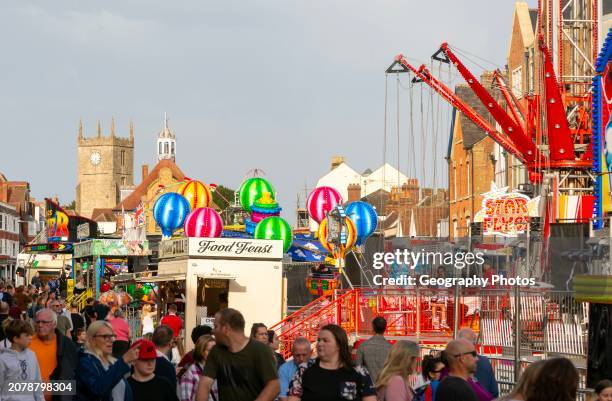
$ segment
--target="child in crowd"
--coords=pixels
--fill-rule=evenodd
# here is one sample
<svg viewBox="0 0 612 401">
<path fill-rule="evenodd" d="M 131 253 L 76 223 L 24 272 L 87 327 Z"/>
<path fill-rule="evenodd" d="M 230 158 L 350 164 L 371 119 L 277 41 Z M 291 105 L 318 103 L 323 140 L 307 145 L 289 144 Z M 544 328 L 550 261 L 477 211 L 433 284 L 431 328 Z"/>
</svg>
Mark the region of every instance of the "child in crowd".
<svg viewBox="0 0 612 401">
<path fill-rule="evenodd" d="M 84 327 L 80 327 L 76 329 L 76 343 L 77 347 L 79 350 L 84 347 L 87 337 L 86 333 L 86 329 Z"/>
<path fill-rule="evenodd" d="M 34 332 L 29 322 L 22 320 L 12 320 L 6 326 L 5 333 L 11 344 L 11 348 L 4 348 L 0 349 L 0 400 L 11 401 L 43 401 L 44 397 L 41 391 L 22 392 L 17 393 L 15 388 L 11 389 L 10 384 L 29 382 L 41 382 L 41 375 L 38 362 L 35 353 L 28 348 L 32 340 L 32 336 Z"/>
<path fill-rule="evenodd" d="M 132 376 L 128 379 L 133 395 L 133 401 L 178 401 L 177 393 L 168 380 L 163 377 L 154 375 L 157 354 L 155 345 L 151 341 L 145 340 L 139 340 L 134 343 L 133 347 L 140 346 L 138 358 L 134 363 Z"/>
</svg>

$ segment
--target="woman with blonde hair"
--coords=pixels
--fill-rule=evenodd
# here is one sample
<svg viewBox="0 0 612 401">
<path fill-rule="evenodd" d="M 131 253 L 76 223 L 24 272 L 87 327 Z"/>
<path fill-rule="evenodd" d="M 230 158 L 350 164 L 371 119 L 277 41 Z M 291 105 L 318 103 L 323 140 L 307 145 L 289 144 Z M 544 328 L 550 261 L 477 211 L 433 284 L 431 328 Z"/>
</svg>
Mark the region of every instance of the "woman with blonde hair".
<svg viewBox="0 0 612 401">
<path fill-rule="evenodd" d="M 388 355 L 383 368 L 378 376 L 376 384 L 378 401 L 412 401 L 414 398 L 414 391 L 408 383 L 408 379 L 411 374 L 415 372 L 419 350 L 418 346 L 415 342 L 402 340 L 395 343 L 391 349 Z"/>
<path fill-rule="evenodd" d="M 150 333 L 152 334 L 154 331 L 154 322 L 153 317 L 157 314 L 153 308 L 150 304 L 146 304 L 142 307 L 141 318 L 142 336 L 145 336 Z"/>
<path fill-rule="evenodd" d="M 119 359 L 115 359 L 112 355 L 112 345 L 116 337 L 110 324 L 106 321 L 100 320 L 91 323 L 87 331 L 87 338 L 84 348 L 79 351 L 79 360 L 76 375 L 76 401 L 131 401 L 133 397 L 130 387 L 123 377 L 130 372 L 132 363 L 139 357 L 139 346 L 130 349 Z"/>
<path fill-rule="evenodd" d="M 500 399 L 502 401 L 525 401 L 535 389 L 534 384 L 536 378 L 545 361 L 541 360 L 532 363 L 527 366 L 520 377 L 513 390 L 506 396 Z"/>
<path fill-rule="evenodd" d="M 179 378 L 179 395 L 180 401 L 194 401 L 200 377 L 201 377 L 208 355 L 211 350 L 216 344 L 214 338 L 210 335 L 204 335 L 199 338 L 194 347 L 193 354 L 194 362 L 188 366 L 183 374 Z M 211 389 L 210 398 L 214 401 L 218 400 L 216 381 Z"/>
</svg>

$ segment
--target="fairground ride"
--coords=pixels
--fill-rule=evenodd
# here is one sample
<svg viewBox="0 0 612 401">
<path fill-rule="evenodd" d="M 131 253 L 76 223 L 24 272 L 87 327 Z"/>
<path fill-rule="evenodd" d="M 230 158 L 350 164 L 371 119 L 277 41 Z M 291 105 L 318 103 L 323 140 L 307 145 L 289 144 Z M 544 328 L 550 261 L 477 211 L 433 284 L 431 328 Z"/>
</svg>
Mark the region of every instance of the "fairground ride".
<svg viewBox="0 0 612 401">
<path fill-rule="evenodd" d="M 454 66 L 489 113 L 495 123 L 475 110 L 424 65 L 415 67 L 400 53 L 386 73 L 409 73 L 414 75 L 412 83 L 426 83 L 445 100 L 483 130 L 508 153 L 513 155 L 528 170 L 528 178 L 536 193 L 542 196 L 540 211 L 544 224 L 544 237 L 548 236 L 550 223 L 584 223 L 593 220 L 595 228 L 601 228 L 603 224 L 595 161 L 599 142 L 592 137 L 592 103 L 591 82 L 595 72 L 594 64 L 599 50 L 598 39 L 598 16 L 601 11 L 597 0 L 541 0 L 538 5 L 536 34 L 537 44 L 530 50 L 533 54 L 534 85 L 524 95 L 525 100 L 522 104 L 507 86 L 503 73 L 498 70 L 493 73 L 493 88 L 501 94 L 491 92 L 470 70 L 458 55 L 461 51 L 444 42 L 432 56 L 432 60 Z M 560 211 L 559 202 L 569 200 L 577 206 L 578 213 L 567 215 Z"/>
</svg>

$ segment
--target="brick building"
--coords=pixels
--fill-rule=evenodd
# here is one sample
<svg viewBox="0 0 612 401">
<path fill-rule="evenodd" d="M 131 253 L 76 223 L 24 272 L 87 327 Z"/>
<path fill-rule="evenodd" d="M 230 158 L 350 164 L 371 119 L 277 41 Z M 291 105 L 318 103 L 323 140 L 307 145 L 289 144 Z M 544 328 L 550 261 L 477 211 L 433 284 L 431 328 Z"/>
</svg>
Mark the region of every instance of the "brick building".
<svg viewBox="0 0 612 401">
<path fill-rule="evenodd" d="M 469 235 L 469 226 L 477 211 L 481 208 L 482 194 L 489 190 L 495 175 L 495 142 L 482 130 L 461 113 L 454 109 L 447 158 L 449 166 L 449 236 L 451 240 Z M 455 91 L 458 96 L 484 117 L 489 115 L 484 106 L 465 83 L 456 87 Z"/>
<path fill-rule="evenodd" d="M 25 181 L 9 181 L 4 175 L 0 174 L 0 202 L 6 203 L 14 207 L 18 215 L 19 235 L 19 242 L 21 246 L 31 241 L 42 228 L 40 221 L 36 216 L 37 208 L 34 200 L 30 194 L 30 184 Z"/>
<path fill-rule="evenodd" d="M 13 281 L 16 270 L 16 262 L 20 247 L 20 233 L 19 214 L 16 207 L 4 202 L 0 202 L 0 277 L 6 281 Z"/>
<path fill-rule="evenodd" d="M 392 186 L 390 192 L 380 189 L 361 198 L 361 184 L 351 184 L 347 187 L 348 195 L 348 202 L 363 200 L 373 205 L 383 220 L 381 228 L 386 236 L 393 236 L 438 237 L 437 225 L 440 220 L 448 217 L 448 192 L 442 188 L 435 191 L 430 188 L 420 188 L 418 179 L 410 178 L 400 187 Z"/>
</svg>

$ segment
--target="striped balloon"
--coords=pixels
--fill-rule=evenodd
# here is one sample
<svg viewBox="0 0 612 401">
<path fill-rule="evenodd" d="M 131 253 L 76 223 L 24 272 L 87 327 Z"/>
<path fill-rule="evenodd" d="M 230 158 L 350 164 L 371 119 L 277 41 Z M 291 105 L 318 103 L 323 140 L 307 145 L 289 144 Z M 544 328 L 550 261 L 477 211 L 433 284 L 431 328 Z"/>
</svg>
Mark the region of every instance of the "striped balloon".
<svg viewBox="0 0 612 401">
<path fill-rule="evenodd" d="M 191 210 L 210 206 L 212 199 L 212 195 L 210 190 L 207 185 L 197 180 L 189 180 L 180 186 L 177 192 L 182 195 L 186 198 L 190 205 Z"/>
<path fill-rule="evenodd" d="M 336 189 L 326 186 L 322 186 L 314 189 L 309 195 L 307 201 L 307 209 L 311 218 L 319 224 L 326 217 L 326 213 L 330 211 L 339 204 L 342 204 L 342 197 Z"/>
<path fill-rule="evenodd" d="M 259 222 L 255 228 L 254 233 L 254 238 L 256 239 L 283 240 L 283 252 L 287 252 L 291 245 L 293 240 L 292 230 L 289 224 L 283 219 L 277 216 L 273 216 L 264 219 Z"/>
<path fill-rule="evenodd" d="M 357 231 L 354 223 L 349 217 L 345 217 L 343 226 L 346 230 L 346 240 L 345 244 L 339 245 L 333 245 L 327 242 L 328 226 L 328 221 L 326 217 L 320 222 L 318 232 L 318 238 L 323 247 L 329 251 L 333 255 L 335 259 L 342 259 L 347 251 L 354 245 L 357 239 Z"/>
<path fill-rule="evenodd" d="M 242 209 L 248 212 L 252 212 L 251 207 L 255 202 L 257 200 L 266 192 L 270 193 L 274 199 L 275 190 L 272 185 L 266 180 L 260 177 L 255 177 L 247 179 L 243 182 L 239 190 L 239 198 Z"/>
<path fill-rule="evenodd" d="M 223 222 L 218 212 L 212 208 L 202 207 L 204 208 L 198 208 L 192 211 L 187 217 L 184 224 L 184 232 L 187 237 L 202 237 L 213 238 L 220 237 L 223 229 Z"/>
<path fill-rule="evenodd" d="M 181 194 L 170 192 L 160 196 L 155 203 L 153 211 L 153 216 L 156 222 L 161 229 L 164 237 L 170 237 L 175 230 L 183 225 L 186 217 L 190 210 L 189 202 Z"/>
<path fill-rule="evenodd" d="M 377 214 L 373 206 L 368 203 L 361 201 L 355 201 L 347 205 L 345 209 L 347 215 L 355 224 L 357 231 L 357 238 L 356 245 L 362 245 L 369 236 L 373 234 L 377 226 Z"/>
</svg>

